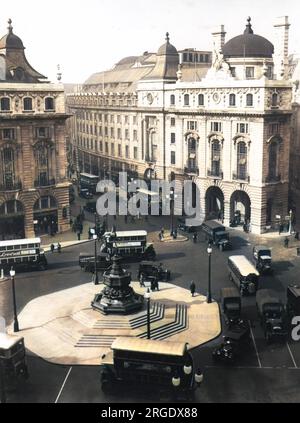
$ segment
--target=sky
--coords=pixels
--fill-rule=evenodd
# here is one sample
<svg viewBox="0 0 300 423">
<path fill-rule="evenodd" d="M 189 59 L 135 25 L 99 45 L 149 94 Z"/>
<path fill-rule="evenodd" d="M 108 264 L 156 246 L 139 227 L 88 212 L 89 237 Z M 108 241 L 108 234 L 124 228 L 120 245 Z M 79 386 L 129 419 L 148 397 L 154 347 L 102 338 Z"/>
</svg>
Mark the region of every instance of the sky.
<svg viewBox="0 0 300 423">
<path fill-rule="evenodd" d="M 142 54 L 146 51 L 155 52 L 165 41 L 165 32 L 170 32 L 170 42 L 179 50 L 186 48 L 196 48 L 202 50 L 212 50 L 212 30 L 218 25 L 225 24 L 226 40 L 243 33 L 247 17 L 251 16 L 254 33 L 261 35 L 274 42 L 273 22 L 276 17 L 287 15 L 291 24 L 289 53 L 300 53 L 300 0 L 294 0 L 86 0 L 52 0 L 44 3 L 37 0 L 9 0 L 1 4 L 0 23 L 0 36 L 5 35 L 7 31 L 7 19 L 12 18 L 13 32 L 21 38 L 26 48 L 25 52 L 29 62 L 36 70 L 45 75 L 51 80 L 55 81 L 57 67 L 60 63 L 64 83 L 82 83 L 93 73 L 112 68 L 123 57 Z"/>
</svg>

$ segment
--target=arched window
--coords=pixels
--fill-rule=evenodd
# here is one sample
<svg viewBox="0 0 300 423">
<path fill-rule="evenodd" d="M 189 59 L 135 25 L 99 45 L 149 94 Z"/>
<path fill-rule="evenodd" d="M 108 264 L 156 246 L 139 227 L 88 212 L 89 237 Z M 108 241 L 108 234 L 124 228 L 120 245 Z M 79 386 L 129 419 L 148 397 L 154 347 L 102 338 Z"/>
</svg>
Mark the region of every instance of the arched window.
<svg viewBox="0 0 300 423">
<path fill-rule="evenodd" d="M 272 107 L 277 107 L 278 105 L 278 95 L 277 93 L 273 93 L 272 96 Z"/>
<path fill-rule="evenodd" d="M 9 148 L 3 148 L 1 152 L 1 165 L 0 169 L 1 175 L 1 179 L 0 184 L 3 186 L 4 190 L 9 190 L 13 189 L 15 181 L 15 171 L 14 166 L 15 160 L 15 156 L 13 148 L 7 147 Z"/>
<path fill-rule="evenodd" d="M 173 94 L 171 95 L 170 96 L 170 105 L 175 105 L 175 95 Z"/>
<path fill-rule="evenodd" d="M 2 204 L 2 205 L 0 208 L 0 215 L 5 215 L 21 213 L 23 214 L 24 213 L 24 209 L 22 204 L 20 201 L 16 200 L 10 200 L 6 202 Z"/>
<path fill-rule="evenodd" d="M 249 106 L 253 106 L 253 95 L 251 94 L 247 94 L 246 99 L 246 105 Z"/>
<path fill-rule="evenodd" d="M 199 94 L 198 97 L 198 104 L 199 106 L 203 106 L 204 104 L 204 96 L 203 94 Z"/>
<path fill-rule="evenodd" d="M 56 209 L 57 207 L 57 202 L 55 198 L 51 196 L 42 196 L 35 202 L 34 206 L 34 210 L 52 209 Z"/>
<path fill-rule="evenodd" d="M 32 101 L 32 98 L 28 97 L 25 97 L 23 100 L 23 107 L 24 111 L 32 111 L 32 103 L 33 105 Z"/>
<path fill-rule="evenodd" d="M 273 181 L 277 179 L 278 173 L 277 171 L 278 167 L 278 146 L 277 142 L 272 142 L 269 147 L 269 164 L 268 173 L 269 171 L 268 177 L 269 181 Z"/>
<path fill-rule="evenodd" d="M 236 106 L 236 95 L 234 94 L 230 94 L 229 99 L 229 105 L 232 106 Z"/>
<path fill-rule="evenodd" d="M 219 177 L 221 169 L 220 170 L 221 152 L 221 145 L 219 140 L 213 140 L 211 146 L 211 172 L 212 176 L 215 176 Z"/>
<path fill-rule="evenodd" d="M 237 150 L 237 179 L 242 180 L 246 180 L 247 176 L 247 153 L 248 153 L 246 144 L 243 140 L 238 143 Z"/>
<path fill-rule="evenodd" d="M 189 106 L 189 94 L 185 94 L 184 97 L 184 104 L 185 106 Z"/>
<path fill-rule="evenodd" d="M 48 97 L 46 98 L 45 99 L 45 110 L 52 111 L 54 110 L 54 99 L 52 97 Z"/>
<path fill-rule="evenodd" d="M 0 102 L 1 110 L 2 111 L 10 111 L 10 99 L 7 97 L 2 97 Z"/>
</svg>

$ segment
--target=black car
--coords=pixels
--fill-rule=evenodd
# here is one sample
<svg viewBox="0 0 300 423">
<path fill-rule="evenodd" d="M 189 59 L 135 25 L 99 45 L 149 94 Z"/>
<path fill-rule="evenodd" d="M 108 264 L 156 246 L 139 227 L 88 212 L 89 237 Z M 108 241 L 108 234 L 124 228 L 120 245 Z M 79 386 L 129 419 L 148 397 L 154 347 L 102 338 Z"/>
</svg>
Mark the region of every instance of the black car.
<svg viewBox="0 0 300 423">
<path fill-rule="evenodd" d="M 229 363 L 233 363 L 239 358 L 241 354 L 245 353 L 249 350 L 250 336 L 250 327 L 248 323 L 240 318 L 239 322 L 226 331 L 223 337 L 223 343 L 213 350 L 212 356 L 214 360 L 219 361 L 223 361 Z"/>
<path fill-rule="evenodd" d="M 253 249 L 253 256 L 256 264 L 256 268 L 261 274 L 268 273 L 272 273 L 272 263 L 271 252 L 270 248 L 267 247 L 263 245 L 255 245 Z"/>
<path fill-rule="evenodd" d="M 142 278 L 147 280 L 150 277 L 154 277 L 158 279 L 158 281 L 169 281 L 170 279 L 170 270 L 166 269 L 163 268 L 162 263 L 158 264 L 152 261 L 142 261 L 139 266 L 138 274 L 137 276 L 139 280 Z"/>
<path fill-rule="evenodd" d="M 256 296 L 256 300 L 257 308 L 260 319 L 261 325 L 264 331 L 265 338 L 268 343 L 275 339 L 285 339 L 287 335 L 287 323 L 284 305 L 278 297 L 275 291 L 268 289 L 257 290 Z"/>
<path fill-rule="evenodd" d="M 87 189 L 81 189 L 79 193 L 79 195 L 81 198 L 88 199 L 93 199 L 93 194 Z"/>
<path fill-rule="evenodd" d="M 236 288 L 235 287 L 221 288 L 221 300 L 223 312 L 226 317 L 226 323 L 229 325 L 233 324 L 239 320 L 241 315 L 241 299 L 240 294 Z"/>
</svg>

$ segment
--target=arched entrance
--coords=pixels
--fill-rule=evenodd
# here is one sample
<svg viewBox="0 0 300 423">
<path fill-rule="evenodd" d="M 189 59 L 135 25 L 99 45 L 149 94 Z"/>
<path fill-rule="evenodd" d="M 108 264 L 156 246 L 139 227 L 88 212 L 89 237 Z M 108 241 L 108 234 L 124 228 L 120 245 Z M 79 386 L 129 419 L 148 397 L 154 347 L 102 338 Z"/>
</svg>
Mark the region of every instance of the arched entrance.
<svg viewBox="0 0 300 423">
<path fill-rule="evenodd" d="M 214 219 L 222 219 L 224 215 L 224 195 L 222 191 L 219 187 L 215 186 L 211 186 L 206 192 L 206 198 L 205 196 L 206 205 L 206 218 L 207 220 Z"/>
<path fill-rule="evenodd" d="M 57 202 L 55 198 L 51 196 L 42 196 L 35 202 L 34 207 L 34 229 L 36 235 L 49 234 L 55 234 L 58 230 L 58 219 Z"/>
<path fill-rule="evenodd" d="M 247 193 L 243 191 L 238 190 L 233 193 L 231 197 L 230 204 L 230 219 L 232 223 L 233 221 L 235 226 L 244 224 L 246 222 L 250 223 L 251 217 L 251 201 Z"/>
<path fill-rule="evenodd" d="M 20 201 L 16 200 L 9 200 L 1 205 L 0 210 L 0 240 L 20 239 L 25 238 L 24 221 L 25 213 L 23 205 Z"/>
</svg>

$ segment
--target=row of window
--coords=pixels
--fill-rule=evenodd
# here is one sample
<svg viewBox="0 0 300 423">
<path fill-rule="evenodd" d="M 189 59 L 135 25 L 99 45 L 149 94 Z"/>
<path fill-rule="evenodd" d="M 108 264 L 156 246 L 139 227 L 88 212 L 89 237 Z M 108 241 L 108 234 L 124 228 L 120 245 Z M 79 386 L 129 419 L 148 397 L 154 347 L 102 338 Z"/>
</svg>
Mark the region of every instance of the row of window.
<svg viewBox="0 0 300 423">
<path fill-rule="evenodd" d="M 130 124 L 130 116 L 126 115 L 115 115 L 103 114 L 88 112 L 79 112 L 77 113 L 77 117 L 78 119 L 87 120 L 93 120 L 101 122 L 103 121 L 106 123 L 110 122 L 112 124 L 116 123 L 121 124 L 122 122 L 122 117 L 125 124 Z M 132 121 L 133 125 L 137 125 L 137 117 L 138 116 L 134 115 L 132 117 Z"/>
<path fill-rule="evenodd" d="M 2 97 L 0 100 L 0 111 L 11 111 L 11 99 L 8 97 Z M 45 112 L 46 111 L 54 111 L 55 109 L 54 98 L 52 97 L 46 97 L 44 101 Z M 23 98 L 23 111 L 33 111 L 33 99 L 30 97 L 27 97 Z"/>
<path fill-rule="evenodd" d="M 0 131 L 0 139 L 8 141 L 16 140 L 16 129 L 14 128 L 5 128 Z M 37 127 L 35 128 L 35 132 L 34 134 L 35 138 L 49 138 L 51 133 L 50 128 L 48 127 Z"/>
<path fill-rule="evenodd" d="M 248 107 L 252 107 L 254 103 L 253 98 L 253 94 L 249 93 L 246 96 L 246 106 Z M 236 106 L 236 95 L 234 94 L 230 94 L 229 97 L 229 106 L 234 107 L 232 106 Z M 203 94 L 199 94 L 197 98 L 198 98 L 198 106 L 204 106 L 204 96 Z M 185 93 L 184 98 L 184 106 L 190 106 L 190 95 Z M 277 106 L 278 96 L 277 94 L 273 94 L 272 99 L 272 106 Z M 175 106 L 175 100 L 176 102 L 175 95 L 171 93 L 170 98 L 170 104 L 171 106 Z"/>
<path fill-rule="evenodd" d="M 84 133 L 93 135 L 98 136 L 96 135 L 103 136 L 109 136 L 114 139 L 117 132 L 117 139 L 122 139 L 122 132 L 121 128 L 118 128 L 116 133 L 115 128 L 111 128 L 105 127 L 104 128 L 93 125 L 83 124 L 79 123 L 78 126 L 78 131 Z M 127 139 L 130 139 L 130 135 L 129 129 L 125 129 L 124 133 L 125 137 L 123 138 Z M 138 136 L 138 132 L 137 130 L 133 130 L 133 140 L 137 142 Z"/>
<path fill-rule="evenodd" d="M 108 142 L 103 143 L 102 141 L 98 142 L 96 139 L 95 141 L 84 138 L 80 140 L 80 146 L 84 148 L 90 150 L 88 149 L 99 151 L 109 155 L 109 144 Z M 110 145 L 111 150 L 111 154 L 110 155 L 115 156 L 117 152 L 118 158 L 119 157 L 123 157 L 122 150 L 122 145 L 118 143 L 117 150 L 116 152 L 115 147 L 115 146 L 112 142 Z M 130 159 L 130 150 L 128 145 L 126 145 L 125 148 L 125 158 Z M 133 159 L 137 160 L 138 158 L 138 149 L 137 147 L 133 147 Z"/>
</svg>

